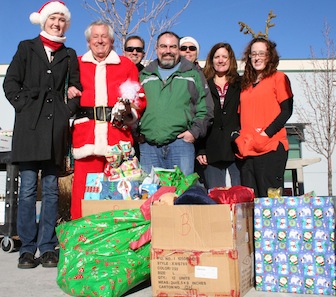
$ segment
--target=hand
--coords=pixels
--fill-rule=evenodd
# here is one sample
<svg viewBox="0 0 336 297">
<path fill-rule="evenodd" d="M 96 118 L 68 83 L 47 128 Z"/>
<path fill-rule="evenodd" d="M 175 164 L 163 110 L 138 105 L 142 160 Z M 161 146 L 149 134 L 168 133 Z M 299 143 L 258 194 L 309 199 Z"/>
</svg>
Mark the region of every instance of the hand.
<svg viewBox="0 0 336 297">
<path fill-rule="evenodd" d="M 125 100 L 124 103 L 125 107 L 125 111 L 123 113 L 124 120 L 127 121 L 128 119 L 132 119 L 133 117 L 131 109 L 131 105 L 129 100 Z"/>
<path fill-rule="evenodd" d="M 206 155 L 198 155 L 196 158 L 200 165 L 208 165 L 207 160 L 207 159 Z"/>
<path fill-rule="evenodd" d="M 76 88 L 75 86 L 72 86 L 68 88 L 68 95 L 67 93 L 68 99 L 73 99 L 75 97 L 80 96 L 82 95 L 81 91 Z"/>
<path fill-rule="evenodd" d="M 235 142 L 237 146 L 241 157 L 246 157 L 250 155 L 252 148 L 253 150 L 253 144 L 254 142 L 252 134 L 249 134 L 241 133 L 241 135 L 236 138 L 235 141 Z"/>
<path fill-rule="evenodd" d="M 179 138 L 184 138 L 182 139 L 186 142 L 193 143 L 195 142 L 195 138 L 194 137 L 189 131 L 186 131 L 181 133 L 176 137 Z"/>
<path fill-rule="evenodd" d="M 265 132 L 265 131 L 258 132 L 256 131 L 253 136 L 254 143 L 253 144 L 253 145 L 255 152 L 261 153 L 267 151 L 267 146 L 272 140 Z"/>
</svg>

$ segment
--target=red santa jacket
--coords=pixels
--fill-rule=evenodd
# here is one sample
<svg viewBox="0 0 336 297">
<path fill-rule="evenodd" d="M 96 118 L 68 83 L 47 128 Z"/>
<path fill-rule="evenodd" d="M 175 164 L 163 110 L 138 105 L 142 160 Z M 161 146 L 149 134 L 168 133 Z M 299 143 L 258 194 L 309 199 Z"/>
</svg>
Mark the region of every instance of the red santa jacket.
<svg viewBox="0 0 336 297">
<path fill-rule="evenodd" d="M 83 89 L 80 103 L 81 107 L 88 107 L 101 106 L 114 107 L 118 100 L 122 96 L 120 88 L 125 82 L 134 82 L 139 83 L 138 74 L 138 70 L 132 61 L 127 58 L 122 56 L 118 56 L 116 52 L 112 51 L 104 61 L 98 62 L 94 59 L 91 51 L 89 51 L 81 57 L 79 57 L 80 79 Z M 97 122 L 87 117 L 74 120 L 73 137 L 73 154 L 75 159 L 80 159 L 92 155 L 105 156 L 111 147 L 119 142 L 120 140 L 133 142 L 130 128 L 125 129 L 117 128 L 110 122 Z M 125 98 L 131 100 L 137 108 L 134 110 L 139 119 L 145 107 L 146 102 L 143 90 L 141 87 L 137 94 L 136 98 Z"/>
</svg>

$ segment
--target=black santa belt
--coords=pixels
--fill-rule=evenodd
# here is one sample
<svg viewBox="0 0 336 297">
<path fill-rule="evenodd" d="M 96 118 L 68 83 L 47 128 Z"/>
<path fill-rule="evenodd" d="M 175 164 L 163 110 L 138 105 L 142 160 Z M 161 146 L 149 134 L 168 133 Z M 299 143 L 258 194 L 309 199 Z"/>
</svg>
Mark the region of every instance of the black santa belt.
<svg viewBox="0 0 336 297">
<path fill-rule="evenodd" d="M 81 107 L 79 111 L 76 114 L 76 119 L 82 118 L 86 117 L 92 120 L 104 122 L 110 122 L 111 120 L 113 107 L 98 106 L 96 107 Z"/>
</svg>

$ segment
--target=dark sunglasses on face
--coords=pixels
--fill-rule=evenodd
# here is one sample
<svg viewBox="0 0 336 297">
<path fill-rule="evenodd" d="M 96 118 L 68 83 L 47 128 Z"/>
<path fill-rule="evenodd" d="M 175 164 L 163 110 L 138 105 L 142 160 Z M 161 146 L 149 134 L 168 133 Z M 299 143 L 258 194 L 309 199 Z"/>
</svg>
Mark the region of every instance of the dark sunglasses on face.
<svg viewBox="0 0 336 297">
<path fill-rule="evenodd" d="M 196 51 L 197 50 L 196 46 L 181 46 L 180 49 L 182 51 L 186 51 L 188 49 L 191 51 Z"/>
<path fill-rule="evenodd" d="M 126 47 L 125 50 L 127 52 L 134 52 L 132 51 L 137 50 L 135 51 L 139 53 L 143 52 L 144 49 L 141 47 L 133 47 L 129 46 L 131 47 Z"/>
</svg>

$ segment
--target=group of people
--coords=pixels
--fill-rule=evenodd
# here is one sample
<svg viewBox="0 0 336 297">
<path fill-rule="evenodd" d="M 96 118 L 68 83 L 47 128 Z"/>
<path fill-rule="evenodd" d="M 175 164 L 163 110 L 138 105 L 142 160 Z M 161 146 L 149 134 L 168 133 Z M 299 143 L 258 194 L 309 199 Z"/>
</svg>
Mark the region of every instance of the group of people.
<svg viewBox="0 0 336 297">
<path fill-rule="evenodd" d="M 282 187 L 284 183 L 283 179 L 289 146 L 284 125 L 291 115 L 293 106 L 293 96 L 288 78 L 277 70 L 279 59 L 275 43 L 262 38 L 254 38 L 245 49 L 243 60 L 246 64 L 243 76 L 238 75 L 235 53 L 229 43 L 214 44 L 209 53 L 203 70 L 197 60 L 200 49 L 198 42 L 192 37 L 181 38 L 173 32 L 167 31 L 160 34 L 156 42 L 156 58 L 145 67 L 141 64 L 145 51 L 145 42 L 140 36 L 129 36 L 125 43 L 122 57 L 114 51 L 114 32 L 110 25 L 102 21 L 92 22 L 84 32 L 89 50 L 78 58 L 74 50 L 65 46 L 65 33 L 70 23 L 71 14 L 63 2 L 51 1 L 42 6 L 39 11 L 31 14 L 31 23 L 40 24 L 42 31 L 36 39 L 21 41 L 6 74 L 3 87 L 6 97 L 15 109 L 15 121 L 13 134 L 12 161 L 18 164 L 21 179 L 18 208 L 17 229 L 22 245 L 20 249 L 19 268 L 33 268 L 37 266 L 36 251 L 41 255 L 39 260 L 43 267 L 56 267 L 58 262 L 55 228 L 58 208 L 58 177 L 63 164 L 68 134 L 72 133 L 73 154 L 75 158 L 71 210 L 72 219 L 81 218 L 81 202 L 84 195 L 87 172 L 102 172 L 107 162 L 105 155 L 120 141 L 129 142 L 135 147 L 143 170 L 149 174 L 153 167 L 173 168 L 177 165 L 185 175 L 193 173 L 196 168 L 204 173 L 204 183 L 208 189 L 225 185 L 226 171 L 230 173 L 231 185 L 244 185 L 254 189 L 256 196 L 267 196 L 267 189 Z M 41 180 L 42 202 L 39 225 L 35 222 L 36 214 L 37 185 L 39 176 Z M 122 123 L 114 117 L 115 107 L 123 106 Z M 70 130 L 69 118 L 75 116 Z"/>
</svg>

